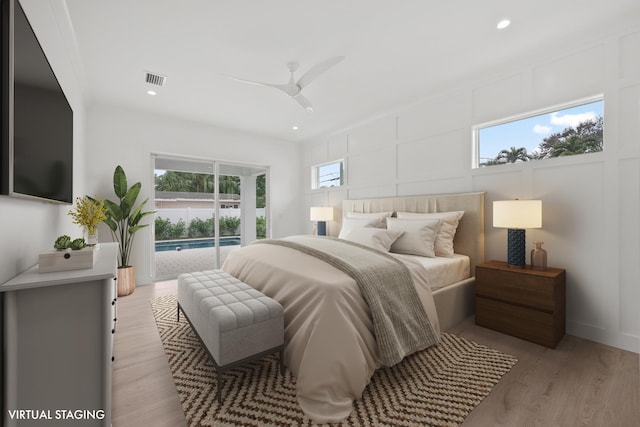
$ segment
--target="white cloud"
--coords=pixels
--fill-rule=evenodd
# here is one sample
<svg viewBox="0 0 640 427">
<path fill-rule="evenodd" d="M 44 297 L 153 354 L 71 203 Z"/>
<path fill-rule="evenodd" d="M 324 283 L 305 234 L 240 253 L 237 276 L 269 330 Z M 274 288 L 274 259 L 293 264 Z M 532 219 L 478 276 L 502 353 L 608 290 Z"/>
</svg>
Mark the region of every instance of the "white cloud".
<svg viewBox="0 0 640 427">
<path fill-rule="evenodd" d="M 552 130 L 552 127 L 538 124 L 536 124 L 533 129 L 533 132 L 537 134 L 546 135 L 550 134 Z"/>
<path fill-rule="evenodd" d="M 555 112 L 550 115 L 550 122 L 555 125 L 562 126 L 566 126 L 575 127 L 582 122 L 596 118 L 597 114 L 594 112 L 588 112 L 577 114 L 566 114 L 559 117 L 557 112 Z"/>
</svg>

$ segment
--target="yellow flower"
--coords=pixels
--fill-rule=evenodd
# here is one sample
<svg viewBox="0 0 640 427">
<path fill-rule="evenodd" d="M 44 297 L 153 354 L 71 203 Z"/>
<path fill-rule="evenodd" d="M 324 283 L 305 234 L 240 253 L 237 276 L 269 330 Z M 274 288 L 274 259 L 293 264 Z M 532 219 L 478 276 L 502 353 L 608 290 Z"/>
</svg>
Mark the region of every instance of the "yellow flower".
<svg viewBox="0 0 640 427">
<path fill-rule="evenodd" d="M 106 219 L 106 209 L 104 205 L 104 200 L 95 199 L 91 200 L 87 195 L 82 198 L 76 198 L 76 206 L 75 210 L 71 210 L 67 213 L 73 218 L 73 223 L 87 228 L 88 234 L 95 234 L 97 225 L 105 219 Z"/>
</svg>

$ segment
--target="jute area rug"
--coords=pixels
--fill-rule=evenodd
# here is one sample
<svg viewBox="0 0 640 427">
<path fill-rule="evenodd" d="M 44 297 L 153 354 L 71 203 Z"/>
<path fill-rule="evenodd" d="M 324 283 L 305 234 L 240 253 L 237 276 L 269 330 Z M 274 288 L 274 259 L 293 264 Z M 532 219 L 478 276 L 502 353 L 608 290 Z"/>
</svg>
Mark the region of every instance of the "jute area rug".
<svg viewBox="0 0 640 427">
<path fill-rule="evenodd" d="M 339 426 L 459 426 L 466 417 L 491 391 L 493 387 L 511 368 L 517 360 L 513 357 L 450 334 L 443 334 L 441 344 L 410 356 L 396 366 L 377 370 L 362 397 L 354 403 L 354 412 Z M 277 357 L 272 356 L 225 373 L 223 377 L 223 404 L 219 407 L 216 397 L 216 373 L 208 354 L 183 316 L 176 322 L 176 297 L 170 295 L 152 299 L 151 303 L 154 315 L 187 421 L 188 426 L 311 426 L 315 425 L 299 408 L 295 395 L 295 379 L 288 370 L 284 376 L 280 375 Z"/>
</svg>

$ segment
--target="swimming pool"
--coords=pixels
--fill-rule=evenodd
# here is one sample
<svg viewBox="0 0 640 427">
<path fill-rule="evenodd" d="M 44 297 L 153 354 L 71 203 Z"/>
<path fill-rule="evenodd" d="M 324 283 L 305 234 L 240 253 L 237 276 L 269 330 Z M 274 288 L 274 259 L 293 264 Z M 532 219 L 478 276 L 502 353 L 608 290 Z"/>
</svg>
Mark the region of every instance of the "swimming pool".
<svg viewBox="0 0 640 427">
<path fill-rule="evenodd" d="M 187 239 L 181 240 L 159 241 L 155 242 L 155 252 L 170 251 L 177 251 L 200 248 L 210 248 L 215 246 L 215 242 L 214 238 L 204 238 L 200 239 Z M 241 238 L 236 236 L 231 237 L 220 237 L 220 246 L 225 246 L 240 245 Z"/>
</svg>

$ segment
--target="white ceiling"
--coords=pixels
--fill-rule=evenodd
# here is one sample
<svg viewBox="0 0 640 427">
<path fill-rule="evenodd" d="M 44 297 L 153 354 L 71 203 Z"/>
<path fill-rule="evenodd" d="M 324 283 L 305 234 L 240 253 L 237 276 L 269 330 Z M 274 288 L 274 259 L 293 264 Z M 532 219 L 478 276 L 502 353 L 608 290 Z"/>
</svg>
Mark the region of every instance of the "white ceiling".
<svg viewBox="0 0 640 427">
<path fill-rule="evenodd" d="M 520 58 L 528 52 L 549 49 L 603 30 L 624 17 L 639 16 L 640 0 L 460 0 L 438 1 L 414 0 L 146 0 L 66 0 L 70 20 L 89 100 L 128 106 L 288 140 L 303 140 L 417 101 L 444 86 L 480 73 L 489 68 Z M 286 83 L 289 74 L 284 63 L 294 60 L 300 63 L 297 78 L 314 64 L 339 54 L 347 58 L 302 91 L 316 109 L 310 114 L 286 95 L 271 88 L 239 83 L 223 76 L 231 75 L 247 79 L 275 83 Z M 158 89 L 155 97 L 145 94 L 152 87 L 144 81 L 146 70 L 167 75 L 166 85 Z M 503 32 L 496 29 L 497 22 L 505 16 L 513 24 Z M 293 124 L 301 127 L 297 132 L 290 130 Z"/>
</svg>

